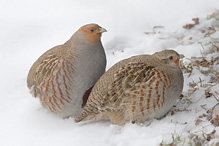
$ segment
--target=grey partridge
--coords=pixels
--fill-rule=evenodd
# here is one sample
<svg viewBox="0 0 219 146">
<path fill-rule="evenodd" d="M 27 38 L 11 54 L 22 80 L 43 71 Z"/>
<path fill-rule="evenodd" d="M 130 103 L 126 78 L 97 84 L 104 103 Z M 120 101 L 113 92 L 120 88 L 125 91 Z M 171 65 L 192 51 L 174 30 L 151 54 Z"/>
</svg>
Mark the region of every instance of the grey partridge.
<svg viewBox="0 0 219 146">
<path fill-rule="evenodd" d="M 101 42 L 101 34 L 107 30 L 103 28 L 96 24 L 87 24 L 78 29 L 68 41 L 61 45 L 56 46 L 50 49 L 39 57 L 30 69 L 27 79 L 27 85 L 31 92 L 33 96 L 39 98 L 43 107 L 56 114 L 64 118 L 71 116 L 74 117 L 80 113 L 82 109 L 82 99 L 87 90 L 89 90 L 97 81 L 105 71 L 106 63 L 106 57 L 105 52 L 103 46 Z"/>
<path fill-rule="evenodd" d="M 182 91 L 184 81 L 182 72 L 179 66 L 179 62 L 180 56 L 176 51 L 172 50 L 165 50 L 163 51 L 154 53 L 153 55 L 141 55 L 132 57 L 121 61 L 116 64 L 112 67 L 106 72 L 101 77 L 97 82 L 93 88 L 86 104 L 82 112 L 75 118 L 75 122 L 77 122 L 94 119 L 94 120 L 109 119 L 115 124 L 122 125 L 129 121 L 136 121 L 143 122 L 150 119 L 155 118 L 160 118 L 166 114 L 171 108 L 179 97 Z"/>
</svg>

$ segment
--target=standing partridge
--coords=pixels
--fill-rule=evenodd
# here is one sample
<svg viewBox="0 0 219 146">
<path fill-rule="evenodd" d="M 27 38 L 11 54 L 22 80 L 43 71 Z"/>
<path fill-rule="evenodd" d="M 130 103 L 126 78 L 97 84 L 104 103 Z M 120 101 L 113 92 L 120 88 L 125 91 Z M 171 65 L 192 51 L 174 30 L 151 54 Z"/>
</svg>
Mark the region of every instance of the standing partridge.
<svg viewBox="0 0 219 146">
<path fill-rule="evenodd" d="M 112 67 L 99 79 L 95 85 L 92 90 L 85 106 L 82 112 L 78 116 L 75 120 L 75 122 L 78 122 L 92 119 L 97 120 L 106 119 L 110 119 L 114 123 L 120 125 L 124 124 L 125 122 L 138 120 L 140 122 L 154 118 L 159 118 L 165 115 L 179 97 L 182 91 L 183 87 L 183 75 L 181 70 L 179 64 L 180 55 L 173 50 L 166 50 L 154 53 L 153 55 L 141 55 L 132 57 L 121 61 L 116 64 Z"/>
<path fill-rule="evenodd" d="M 62 45 L 57 46 L 50 49 L 38 58 L 38 59 L 32 66 L 29 72 L 27 79 L 27 85 L 31 92 L 33 96 L 39 98 L 43 107 L 59 115 L 63 118 L 69 117 L 70 116 L 74 117 L 80 113 L 82 109 L 82 98 L 85 94 L 87 90 L 93 86 L 105 71 L 106 63 L 106 57 L 104 49 L 101 42 L 101 34 L 107 30 L 96 24 L 88 24 L 83 26 L 78 30 L 74 34 L 69 40 Z"/>
</svg>

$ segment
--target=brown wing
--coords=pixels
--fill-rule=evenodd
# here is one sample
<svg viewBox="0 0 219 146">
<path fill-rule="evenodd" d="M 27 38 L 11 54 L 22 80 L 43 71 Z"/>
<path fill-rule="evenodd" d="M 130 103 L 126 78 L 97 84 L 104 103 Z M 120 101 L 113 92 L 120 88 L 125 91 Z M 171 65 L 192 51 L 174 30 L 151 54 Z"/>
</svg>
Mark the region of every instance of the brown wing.
<svg viewBox="0 0 219 146">
<path fill-rule="evenodd" d="M 130 61 L 129 60 L 125 60 L 122 62 L 118 63 L 103 75 L 94 87 L 88 100 L 83 112 L 74 120 L 78 122 L 82 120 L 91 119 L 97 114 L 100 112 L 111 111 L 116 111 L 121 110 L 118 108 L 121 103 L 121 102 L 125 95 L 127 90 L 135 90 L 136 86 L 135 85 L 140 82 L 146 82 L 152 76 L 151 71 L 154 68 L 151 66 L 147 66 L 147 64 L 139 62 L 136 62 L 126 63 Z M 121 66 L 118 65 L 120 64 Z"/>
<path fill-rule="evenodd" d="M 50 110 L 55 112 L 59 110 L 62 110 L 62 107 L 66 104 L 70 103 L 71 97 L 70 99 L 71 90 L 73 79 L 73 74 L 74 70 L 73 66 L 69 60 L 65 58 L 61 57 L 57 57 L 56 55 L 48 55 L 36 68 L 35 73 L 33 73 L 32 78 L 32 83 L 31 92 L 33 93 L 34 97 L 39 97 L 43 106 Z M 28 78 L 30 78 L 29 75 Z"/>
<path fill-rule="evenodd" d="M 35 85 L 35 80 L 34 80 L 36 75 L 37 69 L 38 67 L 39 69 L 39 66 L 44 64 L 44 66 L 48 62 L 52 63 L 52 60 L 57 59 L 63 57 L 63 58 L 67 58 L 74 59 L 76 55 L 77 54 L 72 54 L 69 47 L 64 45 L 60 45 L 55 47 L 54 47 L 50 49 L 40 56 L 36 61 L 31 67 L 28 74 L 27 81 L 27 86 L 29 89 Z M 53 59 L 50 61 L 48 60 Z M 71 49 L 73 49 L 72 47 Z"/>
<path fill-rule="evenodd" d="M 168 88 L 171 83 L 168 74 L 166 74 L 161 70 L 157 68 L 152 68 L 152 69 L 148 71 L 150 72 L 151 76 L 144 81 L 136 83 L 135 85 L 135 89 L 133 90 L 126 90 L 125 98 L 122 100 L 120 105 L 119 106 L 123 109 L 125 109 L 124 115 L 124 119 L 129 120 L 134 120 L 143 121 L 147 119 L 155 117 L 158 110 L 162 110 L 162 109 L 164 105 L 167 92 Z"/>
<path fill-rule="evenodd" d="M 105 106 L 108 106 L 115 109 L 120 105 L 123 98 L 128 94 L 130 94 L 129 91 L 135 91 L 137 87 L 136 85 L 142 82 L 147 82 L 154 74 L 154 72 L 150 71 L 155 67 L 151 66 L 147 66 L 146 64 L 139 62 L 135 63 L 136 62 L 130 63 L 121 68 L 114 76 L 115 76 L 115 80 L 109 85 L 106 95 L 102 98 L 105 99 Z M 104 106 L 100 108 L 105 108 Z"/>
</svg>

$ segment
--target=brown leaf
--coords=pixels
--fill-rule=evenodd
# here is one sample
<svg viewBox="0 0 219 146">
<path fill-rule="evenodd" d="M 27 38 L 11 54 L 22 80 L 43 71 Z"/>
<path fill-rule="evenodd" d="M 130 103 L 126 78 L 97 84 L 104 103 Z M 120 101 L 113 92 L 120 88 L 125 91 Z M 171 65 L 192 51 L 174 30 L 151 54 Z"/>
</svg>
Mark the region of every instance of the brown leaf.
<svg viewBox="0 0 219 146">
<path fill-rule="evenodd" d="M 195 124 L 196 126 L 200 124 L 199 123 L 203 120 L 200 120 L 199 118 L 195 120 Z"/>
</svg>

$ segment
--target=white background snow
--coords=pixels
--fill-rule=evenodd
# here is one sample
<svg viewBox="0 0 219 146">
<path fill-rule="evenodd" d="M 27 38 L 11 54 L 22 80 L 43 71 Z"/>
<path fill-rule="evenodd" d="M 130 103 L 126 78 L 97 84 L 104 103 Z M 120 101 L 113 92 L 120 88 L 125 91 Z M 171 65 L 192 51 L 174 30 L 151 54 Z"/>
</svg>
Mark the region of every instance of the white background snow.
<svg viewBox="0 0 219 146">
<path fill-rule="evenodd" d="M 31 66 L 38 57 L 47 50 L 68 40 L 75 31 L 84 24 L 91 23 L 96 23 L 108 30 L 108 32 L 103 34 L 102 39 L 108 60 L 107 69 L 120 60 L 138 54 L 151 54 L 157 51 L 172 48 L 183 54 L 188 58 L 192 56 L 201 56 L 199 51 L 203 49 L 197 41 L 204 39 L 199 30 L 204 27 L 213 24 L 214 20 L 206 20 L 207 16 L 219 8 L 219 0 L 213 0 L 123 0 L 111 0 L 107 1 L 95 0 L 23 0 L 0 0 L 0 97 L 0 146 L 10 146 L 12 145 L 21 146 L 58 145 L 85 146 L 89 145 L 96 146 L 146 146 L 157 145 L 163 141 L 171 142 L 171 134 L 175 133 L 184 135 L 188 134 L 186 131 L 203 128 L 195 126 L 194 121 L 197 114 L 194 109 L 201 106 L 190 105 L 191 112 L 176 113 L 172 116 L 168 115 L 164 118 L 160 120 L 152 120 L 150 126 L 141 126 L 129 123 L 123 126 L 112 125 L 109 121 L 74 123 L 74 118 L 62 119 L 50 113 L 41 107 L 40 102 L 32 97 L 26 86 L 26 77 Z M 176 35 L 161 36 L 144 34 L 144 32 L 153 32 L 153 26 L 164 26 L 163 31 L 169 33 L 177 32 Z M 191 19 L 195 17 L 200 17 L 200 25 L 192 30 L 186 30 L 181 27 L 187 23 L 192 23 Z M 182 40 L 175 38 L 183 35 L 194 38 L 194 43 L 188 43 L 189 39 L 186 37 Z M 185 74 L 185 84 L 184 93 L 188 89 L 187 84 L 192 80 Z M 212 107 L 216 104 L 215 99 L 209 98 L 207 107 Z M 193 95 L 197 100 L 205 93 L 201 91 Z M 199 76 L 193 75 L 193 80 L 199 80 Z M 202 80 L 208 80 L 208 76 L 202 76 Z M 159 39 L 159 37 L 168 37 L 168 39 Z M 213 37 L 219 38 L 218 32 Z M 212 127 L 210 127 L 206 132 L 212 131 Z M 216 86 L 214 90 L 216 91 L 219 86 Z M 204 98 L 202 102 L 207 102 Z M 214 141 L 218 141 L 217 137 Z"/>
</svg>

